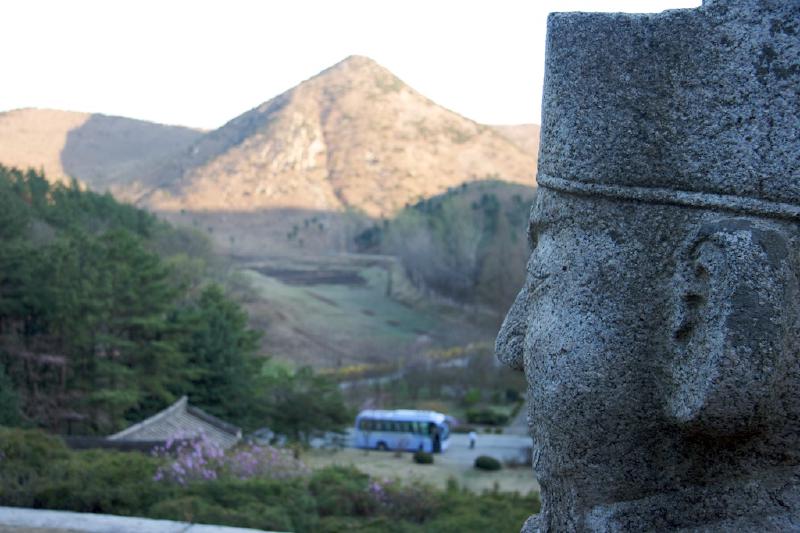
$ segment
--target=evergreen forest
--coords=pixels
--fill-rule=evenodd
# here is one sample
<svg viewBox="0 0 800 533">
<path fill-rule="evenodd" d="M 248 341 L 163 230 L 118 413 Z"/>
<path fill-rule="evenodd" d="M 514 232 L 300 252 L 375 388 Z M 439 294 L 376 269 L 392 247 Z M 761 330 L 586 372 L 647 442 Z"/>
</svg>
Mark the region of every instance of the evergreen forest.
<svg viewBox="0 0 800 533">
<path fill-rule="evenodd" d="M 77 182 L 51 185 L 41 171 L 0 167 L 0 425 L 39 427 L 61 434 L 109 434 L 160 410 L 185 394 L 193 404 L 249 430 L 267 424 L 285 433 L 298 433 L 298 419 L 318 429 L 337 429 L 351 420 L 336 387 L 308 369 L 288 370 L 257 354 L 259 333 L 248 327 L 248 315 L 226 291 L 224 275 L 206 237 L 193 230 L 173 227 L 141 209 L 118 202 L 108 194 L 98 194 L 81 188 Z M 304 418 L 295 410 L 313 397 L 320 399 L 316 410 Z"/>
</svg>

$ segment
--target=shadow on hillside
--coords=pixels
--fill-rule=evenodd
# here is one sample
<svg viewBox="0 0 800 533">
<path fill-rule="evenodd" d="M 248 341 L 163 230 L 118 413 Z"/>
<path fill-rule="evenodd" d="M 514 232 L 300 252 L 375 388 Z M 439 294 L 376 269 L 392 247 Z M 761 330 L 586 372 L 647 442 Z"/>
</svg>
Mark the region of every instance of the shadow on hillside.
<svg viewBox="0 0 800 533">
<path fill-rule="evenodd" d="M 117 184 L 126 184 L 139 178 L 141 174 L 137 170 L 153 164 L 184 149 L 201 136 L 203 132 L 183 127 L 162 125 L 133 119 L 94 114 L 82 125 L 69 131 L 60 157 L 63 169 L 68 175 L 78 177 L 93 189 L 101 191 Z"/>
<path fill-rule="evenodd" d="M 352 213 L 293 208 L 275 208 L 247 212 L 243 211 L 200 211 L 158 212 L 159 216 L 176 225 L 193 228 L 207 235 L 212 241 L 217 252 L 230 257 L 239 262 L 278 257 L 293 257 L 300 261 L 305 257 L 358 252 L 353 240 L 357 234 L 377 222 L 365 215 Z"/>
</svg>

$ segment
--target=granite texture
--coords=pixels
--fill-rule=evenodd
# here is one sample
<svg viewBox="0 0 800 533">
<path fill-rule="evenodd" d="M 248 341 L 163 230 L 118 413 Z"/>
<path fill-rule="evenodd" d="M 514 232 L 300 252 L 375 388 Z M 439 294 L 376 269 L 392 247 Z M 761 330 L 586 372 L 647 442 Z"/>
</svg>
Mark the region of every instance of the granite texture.
<svg viewBox="0 0 800 533">
<path fill-rule="evenodd" d="M 779 202 L 800 203 L 800 90 L 800 3 L 796 0 L 716 0 L 693 10 L 675 10 L 653 15 L 558 13 L 549 15 L 539 174 L 589 183 L 658 187 L 755 197 Z"/>
<path fill-rule="evenodd" d="M 800 531 L 800 227 L 795 211 L 800 205 L 800 98 L 800 1 L 715 0 L 695 10 L 670 11 L 659 15 L 555 14 L 549 19 L 539 190 L 531 215 L 529 236 L 533 249 L 525 282 L 497 337 L 496 352 L 502 362 L 525 372 L 529 387 L 529 423 L 534 446 L 533 467 L 542 489 L 542 512 L 525 523 L 523 531 Z"/>
</svg>

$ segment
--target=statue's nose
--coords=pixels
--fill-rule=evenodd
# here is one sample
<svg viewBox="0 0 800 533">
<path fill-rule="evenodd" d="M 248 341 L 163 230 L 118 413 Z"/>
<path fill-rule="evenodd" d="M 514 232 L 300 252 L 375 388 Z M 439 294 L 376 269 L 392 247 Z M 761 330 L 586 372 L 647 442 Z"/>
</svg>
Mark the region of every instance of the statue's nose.
<svg viewBox="0 0 800 533">
<path fill-rule="evenodd" d="M 513 305 L 506 316 L 496 339 L 495 348 L 495 355 L 501 362 L 513 369 L 522 371 L 524 367 L 524 341 L 526 333 L 527 304 L 528 298 L 527 289 L 523 288 L 518 294 Z"/>
</svg>

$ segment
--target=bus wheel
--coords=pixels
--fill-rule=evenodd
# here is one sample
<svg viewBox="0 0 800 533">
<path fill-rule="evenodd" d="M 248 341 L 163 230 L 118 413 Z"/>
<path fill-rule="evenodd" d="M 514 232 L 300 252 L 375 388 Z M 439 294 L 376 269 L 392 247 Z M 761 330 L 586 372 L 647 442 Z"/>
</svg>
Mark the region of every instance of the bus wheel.
<svg viewBox="0 0 800 533">
<path fill-rule="evenodd" d="M 388 446 L 383 442 L 379 442 L 376 447 L 378 451 L 384 451 L 388 450 Z"/>
</svg>

